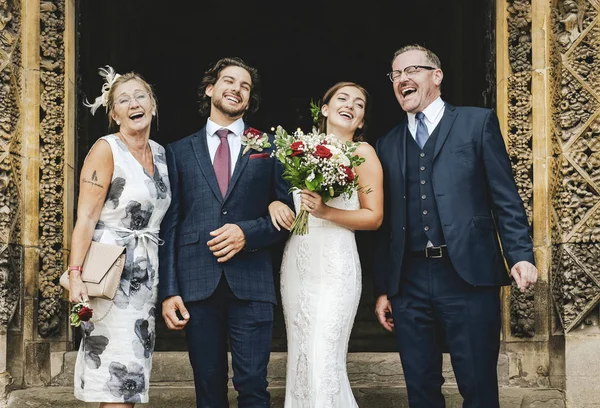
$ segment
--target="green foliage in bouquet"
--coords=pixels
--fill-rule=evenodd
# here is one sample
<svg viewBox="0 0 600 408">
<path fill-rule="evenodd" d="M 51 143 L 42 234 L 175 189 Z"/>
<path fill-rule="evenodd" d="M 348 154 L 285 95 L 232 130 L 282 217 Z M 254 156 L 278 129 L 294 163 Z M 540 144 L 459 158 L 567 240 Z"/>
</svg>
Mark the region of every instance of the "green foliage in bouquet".
<svg viewBox="0 0 600 408">
<path fill-rule="evenodd" d="M 319 194 L 324 202 L 344 194 L 348 197 L 352 195 L 354 190 L 366 192 L 358 183 L 358 176 L 355 171 L 356 167 L 363 163 L 364 159 L 354 154 L 359 144 L 351 141 L 343 142 L 334 136 L 320 133 L 314 127 L 311 133 L 296 132 L 292 135 L 278 125 L 274 142 L 276 147 L 274 154 L 284 167 L 283 177 L 291 184 L 292 190 L 299 189 L 306 189 Z M 308 232 L 308 212 L 302 208 L 297 215 L 292 228 L 292 233 L 303 235 Z"/>
</svg>

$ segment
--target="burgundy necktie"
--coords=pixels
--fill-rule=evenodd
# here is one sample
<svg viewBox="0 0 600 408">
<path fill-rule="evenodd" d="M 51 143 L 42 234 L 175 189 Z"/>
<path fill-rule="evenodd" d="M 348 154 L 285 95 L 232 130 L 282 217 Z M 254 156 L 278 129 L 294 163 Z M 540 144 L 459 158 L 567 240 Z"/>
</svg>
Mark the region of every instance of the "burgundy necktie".
<svg viewBox="0 0 600 408">
<path fill-rule="evenodd" d="M 223 197 L 225 197 L 230 179 L 231 175 L 231 159 L 229 146 L 227 137 L 229 133 L 229 129 L 223 128 L 215 132 L 220 137 L 220 143 L 216 151 L 215 156 L 213 161 L 213 165 L 218 184 Z"/>
</svg>

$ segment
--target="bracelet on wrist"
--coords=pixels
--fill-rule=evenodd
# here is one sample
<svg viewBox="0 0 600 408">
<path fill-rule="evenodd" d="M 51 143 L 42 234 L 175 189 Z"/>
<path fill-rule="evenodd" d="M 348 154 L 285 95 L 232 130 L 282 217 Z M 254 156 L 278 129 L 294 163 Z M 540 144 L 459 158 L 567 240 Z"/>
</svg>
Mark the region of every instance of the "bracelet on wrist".
<svg viewBox="0 0 600 408">
<path fill-rule="evenodd" d="M 69 277 L 72 271 L 77 271 L 81 274 L 83 269 L 82 268 L 81 266 L 73 265 L 72 265 L 68 267 L 68 271 Z"/>
</svg>

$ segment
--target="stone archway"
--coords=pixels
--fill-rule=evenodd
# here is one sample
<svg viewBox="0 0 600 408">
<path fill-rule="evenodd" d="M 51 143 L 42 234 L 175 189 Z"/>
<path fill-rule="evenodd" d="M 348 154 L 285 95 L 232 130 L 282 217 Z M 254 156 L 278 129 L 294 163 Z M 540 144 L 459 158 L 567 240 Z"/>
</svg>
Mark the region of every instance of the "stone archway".
<svg viewBox="0 0 600 408">
<path fill-rule="evenodd" d="M 592 369 L 600 364 L 599 330 L 600 275 L 598 271 L 600 187 L 597 174 L 600 131 L 600 83 L 597 54 L 600 42 L 600 3 L 596 0 L 497 0 L 496 5 L 496 107 L 501 121 L 518 186 L 532 223 L 536 257 L 541 274 L 537 289 L 522 294 L 508 289 L 504 297 L 503 360 L 506 365 L 505 385 L 565 389 L 569 406 L 585 407 L 600 399 L 599 380 Z M 59 359 L 71 346 L 65 303 L 57 279 L 65 264 L 73 218 L 75 182 L 76 88 L 76 0 L 0 0 L 0 398 L 12 389 L 52 384 L 52 357 Z"/>
</svg>

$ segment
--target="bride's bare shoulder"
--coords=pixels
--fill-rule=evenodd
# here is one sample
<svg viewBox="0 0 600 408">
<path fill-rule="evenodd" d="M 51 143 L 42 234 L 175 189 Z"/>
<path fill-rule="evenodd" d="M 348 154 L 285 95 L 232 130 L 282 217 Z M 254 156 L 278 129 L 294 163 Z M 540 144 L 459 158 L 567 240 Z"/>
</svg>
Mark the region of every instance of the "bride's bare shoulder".
<svg viewBox="0 0 600 408">
<path fill-rule="evenodd" d="M 355 152 L 361 157 L 366 157 L 364 158 L 372 157 L 374 154 L 376 157 L 376 152 L 374 148 L 367 142 L 359 142 L 358 146 Z"/>
</svg>

